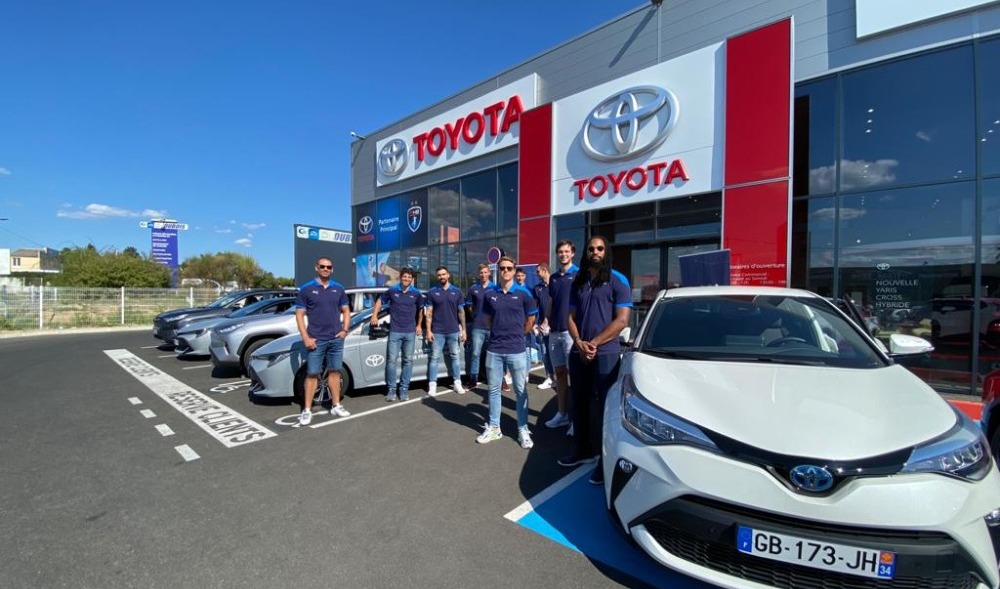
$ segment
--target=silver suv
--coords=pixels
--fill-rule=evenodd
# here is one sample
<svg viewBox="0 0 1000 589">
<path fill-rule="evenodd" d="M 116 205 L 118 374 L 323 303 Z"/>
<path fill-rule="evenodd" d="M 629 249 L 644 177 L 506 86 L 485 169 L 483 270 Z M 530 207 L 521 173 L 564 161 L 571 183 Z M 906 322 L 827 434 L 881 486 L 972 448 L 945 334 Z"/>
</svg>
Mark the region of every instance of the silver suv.
<svg viewBox="0 0 1000 589">
<path fill-rule="evenodd" d="M 252 353 L 265 344 L 286 335 L 298 333 L 293 307 L 281 314 L 235 318 L 225 320 L 212 327 L 211 334 L 210 354 L 214 366 L 220 368 L 240 368 L 243 374 L 247 374 L 248 363 Z M 375 299 L 385 291 L 384 286 L 370 288 L 351 288 L 345 289 L 351 301 L 351 312 L 355 313 L 373 306 Z"/>
</svg>

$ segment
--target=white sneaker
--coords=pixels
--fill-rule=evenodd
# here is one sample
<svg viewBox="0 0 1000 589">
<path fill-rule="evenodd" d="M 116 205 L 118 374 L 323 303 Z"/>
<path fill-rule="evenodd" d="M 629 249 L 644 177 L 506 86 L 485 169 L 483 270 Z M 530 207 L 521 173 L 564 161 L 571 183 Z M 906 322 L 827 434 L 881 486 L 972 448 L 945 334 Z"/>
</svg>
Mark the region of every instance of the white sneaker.
<svg viewBox="0 0 1000 589">
<path fill-rule="evenodd" d="M 545 422 L 545 426 L 552 429 L 566 426 L 571 424 L 568 416 L 560 412 L 556 412 L 558 413 L 551 419 Z"/>
<path fill-rule="evenodd" d="M 312 412 L 308 409 L 304 409 L 300 415 L 299 420 L 299 424 L 302 426 L 306 426 L 310 424 L 312 419 Z"/>
<path fill-rule="evenodd" d="M 568 428 L 566 434 L 567 436 L 572 437 L 574 436 L 574 427 L 572 423 L 571 423 Z"/>
<path fill-rule="evenodd" d="M 533 442 L 531 436 L 530 431 L 527 427 L 519 428 L 518 435 L 518 441 L 520 445 L 523 449 L 531 449 L 533 446 Z"/>
<path fill-rule="evenodd" d="M 431 396 L 435 396 L 438 394 L 437 391 L 437 384 L 436 382 L 432 382 L 428 384 L 428 395 Z"/>
<path fill-rule="evenodd" d="M 456 380 L 453 385 L 453 389 L 457 394 L 461 395 L 466 393 L 466 391 L 463 387 L 460 381 Z"/>
<path fill-rule="evenodd" d="M 338 404 L 330 408 L 330 414 L 335 417 L 346 417 L 350 416 L 350 412 L 343 407 L 342 404 Z"/>
<path fill-rule="evenodd" d="M 543 382 L 538 385 L 538 388 L 542 390 L 551 389 L 553 385 L 553 380 L 552 382 L 551 378 L 546 378 Z"/>
<path fill-rule="evenodd" d="M 477 437 L 476 442 L 481 444 L 485 444 L 503 438 L 502 433 L 499 427 L 487 426 L 482 434 Z"/>
</svg>

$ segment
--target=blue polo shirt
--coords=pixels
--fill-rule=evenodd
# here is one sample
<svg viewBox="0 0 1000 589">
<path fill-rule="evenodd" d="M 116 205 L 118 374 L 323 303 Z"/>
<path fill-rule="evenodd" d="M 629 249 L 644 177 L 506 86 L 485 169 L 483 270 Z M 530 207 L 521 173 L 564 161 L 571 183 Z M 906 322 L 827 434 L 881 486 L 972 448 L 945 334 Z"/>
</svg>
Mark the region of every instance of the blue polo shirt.
<svg viewBox="0 0 1000 589">
<path fill-rule="evenodd" d="M 390 320 L 390 331 L 397 333 L 414 333 L 416 329 L 416 320 L 419 309 L 423 306 L 423 293 L 413 286 L 403 292 L 401 285 L 397 284 L 384 292 L 380 298 L 383 306 L 388 305 Z"/>
<path fill-rule="evenodd" d="M 486 292 L 495 288 L 497 285 L 491 281 L 485 286 L 478 282 L 469 288 L 466 297 L 465 304 L 471 307 L 473 320 L 472 325 L 472 329 L 489 329 L 486 316 L 483 313 L 483 298 Z"/>
<path fill-rule="evenodd" d="M 325 287 L 314 279 L 300 286 L 295 305 L 295 309 L 305 309 L 308 320 L 307 327 L 307 334 L 311 337 L 318 340 L 332 340 L 344 327 L 341 320 L 343 308 L 350 308 L 350 304 L 343 285 L 331 279 Z"/>
<path fill-rule="evenodd" d="M 568 331 L 568 317 L 571 286 L 574 277 L 579 270 L 578 265 L 572 264 L 566 273 L 555 272 L 550 275 L 549 286 L 549 293 L 552 299 L 551 313 L 548 317 L 550 331 Z"/>
<path fill-rule="evenodd" d="M 426 301 L 424 306 L 432 308 L 433 314 L 432 318 L 431 329 L 434 333 L 447 334 L 459 333 L 460 329 L 458 314 L 461 308 L 466 305 L 464 296 L 461 290 L 453 284 L 449 284 L 446 290 L 439 285 L 434 286 L 426 292 Z"/>
<path fill-rule="evenodd" d="M 594 287 L 588 282 L 580 288 L 572 288 L 570 308 L 582 339 L 588 341 L 600 334 L 614 318 L 615 309 L 623 307 L 632 308 L 632 296 L 630 284 L 625 276 L 612 269 L 610 281 Z M 598 346 L 598 354 L 619 354 L 621 349 L 618 337 Z"/>
<path fill-rule="evenodd" d="M 488 347 L 489 351 L 500 354 L 524 353 L 526 351 L 524 327 L 528 317 L 537 314 L 537 309 L 531 292 L 524 286 L 513 284 L 506 294 L 500 286 L 496 286 L 485 293 L 483 313 L 491 317 L 492 322 Z"/>
<path fill-rule="evenodd" d="M 533 287 L 533 294 L 538 310 L 538 315 L 536 319 L 536 323 L 540 323 L 551 315 L 552 299 L 547 285 L 543 282 L 540 282 Z"/>
</svg>

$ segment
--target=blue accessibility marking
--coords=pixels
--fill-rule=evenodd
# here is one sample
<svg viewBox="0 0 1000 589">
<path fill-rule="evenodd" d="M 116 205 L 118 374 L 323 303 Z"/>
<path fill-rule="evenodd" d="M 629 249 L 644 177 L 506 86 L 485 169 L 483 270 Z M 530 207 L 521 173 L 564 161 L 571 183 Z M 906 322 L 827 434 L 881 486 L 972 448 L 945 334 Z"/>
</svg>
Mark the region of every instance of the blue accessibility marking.
<svg viewBox="0 0 1000 589">
<path fill-rule="evenodd" d="M 583 474 L 590 474 L 586 468 L 582 474 L 578 472 L 566 478 L 576 478 L 552 495 L 538 500 L 531 500 L 531 508 L 508 518 L 526 528 L 591 559 L 618 570 L 653 587 L 661 589 L 708 589 L 712 586 L 690 578 L 662 566 L 639 549 L 630 545 L 621 532 L 614 528 L 614 524 L 607 513 L 603 486 L 590 485 Z"/>
</svg>

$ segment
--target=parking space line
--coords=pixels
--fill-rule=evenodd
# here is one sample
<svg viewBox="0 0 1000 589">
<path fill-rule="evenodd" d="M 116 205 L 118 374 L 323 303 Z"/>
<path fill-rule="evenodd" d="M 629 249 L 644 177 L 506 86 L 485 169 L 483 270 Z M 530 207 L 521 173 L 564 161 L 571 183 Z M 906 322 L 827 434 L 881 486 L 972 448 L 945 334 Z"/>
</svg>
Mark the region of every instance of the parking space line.
<svg viewBox="0 0 1000 589">
<path fill-rule="evenodd" d="M 209 363 L 209 364 L 181 368 L 184 370 L 190 370 L 206 368 L 212 368 L 213 364 Z"/>
<path fill-rule="evenodd" d="M 309 426 L 313 429 L 351 420 L 357 418 L 389 410 L 406 405 L 416 403 L 432 397 L 426 396 L 419 397 L 410 399 L 406 401 L 396 402 L 374 409 L 357 413 L 353 413 L 349 416 L 336 418 Z"/>
<path fill-rule="evenodd" d="M 140 410 L 140 414 L 147 419 L 156 417 L 155 413 L 151 410 L 147 409 Z"/>
<path fill-rule="evenodd" d="M 156 357 L 160 359 L 165 358 L 170 358 L 178 356 L 175 354 L 168 354 L 166 355 L 159 355 Z"/>
<path fill-rule="evenodd" d="M 184 444 L 185 445 L 176 446 L 175 449 L 184 459 L 184 460 L 188 462 L 199 459 L 201 457 L 192 449 L 188 445 Z"/>
<path fill-rule="evenodd" d="M 547 501 L 573 484 L 576 480 L 585 475 L 590 473 L 594 468 L 594 464 L 585 464 L 578 467 L 567 475 L 504 515 L 505 518 L 515 523 L 532 511 L 538 506 Z"/>
<path fill-rule="evenodd" d="M 152 349 L 157 348 L 160 346 L 158 345 L 153 345 L 149 346 L 143 346 L 139 348 L 141 349 Z"/>
<path fill-rule="evenodd" d="M 127 400 L 133 405 L 137 405 L 142 404 L 142 400 L 137 397 L 131 397 Z"/>
<path fill-rule="evenodd" d="M 169 426 L 165 424 L 159 424 L 155 426 L 158 432 L 164 437 L 169 436 L 174 434 L 173 430 Z"/>
<path fill-rule="evenodd" d="M 227 447 L 231 448 L 277 436 L 275 432 L 224 405 L 217 403 L 212 399 L 153 366 L 127 350 L 122 349 L 104 350 L 105 354 L 124 370 L 138 380 L 160 398 L 193 422 L 215 439 Z"/>
</svg>

